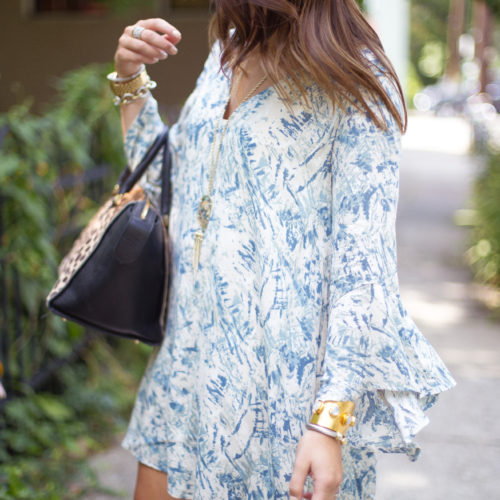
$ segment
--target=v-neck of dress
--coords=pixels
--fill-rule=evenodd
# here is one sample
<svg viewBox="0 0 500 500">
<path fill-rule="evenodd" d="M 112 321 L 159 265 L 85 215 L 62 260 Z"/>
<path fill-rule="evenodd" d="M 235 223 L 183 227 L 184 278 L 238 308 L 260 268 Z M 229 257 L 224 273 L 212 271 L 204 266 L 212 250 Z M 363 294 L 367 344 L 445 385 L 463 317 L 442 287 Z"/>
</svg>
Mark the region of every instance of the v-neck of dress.
<svg viewBox="0 0 500 500">
<path fill-rule="evenodd" d="M 239 112 L 241 108 L 245 106 L 246 104 L 259 99 L 268 93 L 271 94 L 274 90 L 274 86 L 272 83 L 267 87 L 254 94 L 249 98 L 239 103 L 239 104 L 231 113 L 226 119 L 224 116 L 226 113 L 228 102 L 230 97 L 230 93 L 232 77 L 232 71 L 231 74 L 231 78 L 229 78 L 225 87 L 224 100 L 224 109 L 223 114 L 221 118 L 221 123 L 226 124 L 229 120 L 233 121 L 233 115 Z"/>
</svg>

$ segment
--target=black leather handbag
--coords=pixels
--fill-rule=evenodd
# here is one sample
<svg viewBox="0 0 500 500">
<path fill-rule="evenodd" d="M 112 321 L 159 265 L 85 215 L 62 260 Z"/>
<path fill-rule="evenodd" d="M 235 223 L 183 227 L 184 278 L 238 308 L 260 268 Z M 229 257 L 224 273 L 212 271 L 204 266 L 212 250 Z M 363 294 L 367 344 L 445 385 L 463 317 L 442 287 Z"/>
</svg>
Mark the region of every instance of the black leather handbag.
<svg viewBox="0 0 500 500">
<path fill-rule="evenodd" d="M 49 310 L 67 319 L 102 332 L 138 340 L 153 345 L 161 343 L 164 333 L 168 296 L 169 261 L 168 256 L 168 214 L 170 206 L 170 159 L 168 143 L 168 130 L 166 126 L 146 153 L 139 165 L 132 171 L 127 167 L 121 175 L 113 195 L 99 210 L 83 230 L 59 266 L 58 278 L 46 300 Z M 158 209 L 151 203 L 143 189 L 137 183 L 163 147 L 160 205 Z"/>
</svg>

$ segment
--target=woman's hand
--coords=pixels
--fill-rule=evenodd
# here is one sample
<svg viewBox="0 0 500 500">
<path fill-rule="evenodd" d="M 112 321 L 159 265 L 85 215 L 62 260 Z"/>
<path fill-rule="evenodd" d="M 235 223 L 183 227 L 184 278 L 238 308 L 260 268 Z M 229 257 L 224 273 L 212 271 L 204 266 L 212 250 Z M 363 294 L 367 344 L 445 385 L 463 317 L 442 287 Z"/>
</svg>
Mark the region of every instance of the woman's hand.
<svg viewBox="0 0 500 500">
<path fill-rule="evenodd" d="M 342 478 L 342 468 L 341 447 L 340 442 L 333 438 L 311 430 L 307 430 L 299 442 L 296 453 L 294 468 L 290 484 L 290 496 L 291 500 L 301 500 L 305 498 L 313 500 L 333 500 L 339 488 Z M 306 479 L 309 474 L 314 482 L 314 491 L 312 495 L 304 492 L 304 487 Z"/>
<path fill-rule="evenodd" d="M 181 40 L 181 34 L 176 28 L 163 19 L 157 18 L 138 21 L 134 26 L 127 26 L 119 39 L 114 58 L 116 73 L 121 77 L 125 77 L 136 73 L 140 68 L 142 64 L 154 64 L 167 58 L 168 54 L 173 55 L 177 54 L 176 44 Z M 134 38 L 132 33 L 135 25 L 145 28 L 142 32 L 139 39 Z"/>
<path fill-rule="evenodd" d="M 181 34 L 176 28 L 164 20 L 159 18 L 139 20 L 134 26 L 127 26 L 119 39 L 114 58 L 115 69 L 119 77 L 126 77 L 134 74 L 141 68 L 142 64 L 154 64 L 167 58 L 168 54 L 174 55 L 178 53 L 176 45 L 181 39 Z M 124 139 L 130 126 L 145 104 L 146 99 L 138 99 L 121 107 L 121 116 L 122 132 Z M 140 35 L 140 39 L 134 38 L 133 30 L 136 25 L 144 28 Z"/>
</svg>

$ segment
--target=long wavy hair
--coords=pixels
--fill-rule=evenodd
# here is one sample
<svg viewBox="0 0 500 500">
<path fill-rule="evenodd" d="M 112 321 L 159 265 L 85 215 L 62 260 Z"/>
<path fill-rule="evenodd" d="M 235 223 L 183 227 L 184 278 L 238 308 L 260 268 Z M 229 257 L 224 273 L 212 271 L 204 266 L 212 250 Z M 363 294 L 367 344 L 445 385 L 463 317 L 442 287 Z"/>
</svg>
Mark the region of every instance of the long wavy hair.
<svg viewBox="0 0 500 500">
<path fill-rule="evenodd" d="M 213 15 L 209 27 L 210 44 L 220 39 L 222 45 L 221 68 L 234 70 L 240 67 L 246 56 L 254 50 L 259 53 L 263 67 L 281 97 L 289 102 L 290 96 L 282 82 L 290 77 L 302 96 L 306 97 L 305 82 L 313 80 L 328 93 L 335 105 L 344 106 L 347 101 L 360 109 L 364 109 L 379 127 L 384 129 L 388 126 L 380 108 L 384 105 L 396 121 L 401 131 L 406 131 L 407 114 L 400 82 L 392 65 L 385 53 L 379 38 L 367 21 L 354 0 L 212 0 Z M 400 96 L 403 112 L 403 117 L 384 88 L 377 73 L 388 77 Z M 375 57 L 375 61 L 362 53 L 367 48 Z"/>
</svg>

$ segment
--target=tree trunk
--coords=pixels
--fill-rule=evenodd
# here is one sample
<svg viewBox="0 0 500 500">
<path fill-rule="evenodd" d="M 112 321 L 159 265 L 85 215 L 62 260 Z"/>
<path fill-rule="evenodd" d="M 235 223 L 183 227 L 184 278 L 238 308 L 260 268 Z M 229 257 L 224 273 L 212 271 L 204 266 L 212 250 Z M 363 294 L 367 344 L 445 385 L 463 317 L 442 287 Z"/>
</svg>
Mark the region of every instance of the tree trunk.
<svg viewBox="0 0 500 500">
<path fill-rule="evenodd" d="M 465 17 L 465 0 L 450 0 L 448 23 L 447 43 L 448 47 L 448 59 L 445 73 L 447 78 L 456 81 L 460 80 L 461 70 L 460 64 L 461 60 L 459 52 L 459 39 L 463 32 Z"/>
<path fill-rule="evenodd" d="M 486 87 L 489 82 L 489 73 L 490 53 L 489 49 L 491 45 L 492 38 L 493 18 L 491 10 L 484 0 L 476 0 L 474 4 L 474 29 L 476 49 L 476 57 L 478 60 L 480 71 L 479 78 L 480 92 L 485 92 Z"/>
</svg>

